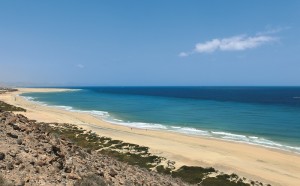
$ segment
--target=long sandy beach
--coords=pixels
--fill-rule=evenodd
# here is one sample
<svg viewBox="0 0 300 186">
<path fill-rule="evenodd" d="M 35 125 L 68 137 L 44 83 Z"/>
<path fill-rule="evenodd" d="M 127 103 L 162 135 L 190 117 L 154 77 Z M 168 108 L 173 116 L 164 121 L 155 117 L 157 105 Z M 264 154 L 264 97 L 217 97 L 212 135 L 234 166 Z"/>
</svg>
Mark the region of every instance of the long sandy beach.
<svg viewBox="0 0 300 186">
<path fill-rule="evenodd" d="M 101 135 L 133 143 L 150 147 L 150 151 L 155 154 L 162 156 L 175 161 L 177 167 L 184 165 L 197 166 L 211 166 L 221 171 L 228 173 L 236 172 L 239 176 L 272 184 L 273 185 L 291 185 L 298 186 L 300 182 L 300 155 L 295 153 L 289 152 L 252 145 L 232 142 L 209 138 L 194 136 L 190 136 L 173 132 L 140 129 L 117 125 L 106 122 L 97 117 L 87 113 L 73 112 L 54 107 L 44 106 L 27 100 L 18 95 L 23 93 L 30 92 L 69 91 L 66 89 L 33 88 L 20 88 L 18 92 L 13 92 L 0 95 L 0 100 L 4 101 L 10 104 L 21 107 L 28 111 L 24 115 L 31 119 L 44 122 L 50 122 L 69 123 L 76 124 L 86 129 L 91 130 Z"/>
</svg>

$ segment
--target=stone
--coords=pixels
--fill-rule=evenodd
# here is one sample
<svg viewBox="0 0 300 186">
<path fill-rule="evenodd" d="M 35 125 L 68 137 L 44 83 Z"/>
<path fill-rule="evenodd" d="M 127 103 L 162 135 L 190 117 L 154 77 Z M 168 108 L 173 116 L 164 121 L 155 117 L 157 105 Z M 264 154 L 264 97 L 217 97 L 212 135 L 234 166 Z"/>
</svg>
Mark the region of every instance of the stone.
<svg viewBox="0 0 300 186">
<path fill-rule="evenodd" d="M 34 160 L 30 160 L 30 162 L 29 163 L 34 166 L 35 165 L 35 161 Z"/>
<path fill-rule="evenodd" d="M 24 152 L 29 153 L 29 148 L 24 148 Z"/>
<path fill-rule="evenodd" d="M 65 173 L 61 174 L 62 178 L 66 178 L 67 177 Z"/>
<path fill-rule="evenodd" d="M 13 150 L 9 151 L 8 153 L 11 157 L 15 158 L 17 153 Z"/>
<path fill-rule="evenodd" d="M 58 156 L 60 156 L 60 152 L 61 152 L 59 147 L 58 147 L 54 145 L 53 144 L 52 149 L 53 153 Z"/>
<path fill-rule="evenodd" d="M 41 167 L 46 165 L 47 163 L 44 161 L 39 161 L 38 160 L 37 165 Z"/>
<path fill-rule="evenodd" d="M 16 141 L 18 145 L 22 145 L 22 140 L 21 139 L 17 139 Z"/>
<path fill-rule="evenodd" d="M 88 148 L 86 149 L 87 153 L 91 154 L 92 152 L 91 148 Z"/>
<path fill-rule="evenodd" d="M 14 124 L 13 127 L 14 130 L 16 130 L 20 131 L 21 129 L 18 125 Z"/>
<path fill-rule="evenodd" d="M 35 167 L 35 173 L 40 173 L 40 168 L 39 167 Z"/>
<path fill-rule="evenodd" d="M 81 177 L 74 173 L 71 173 L 67 175 L 67 178 L 69 179 L 78 180 L 76 179 L 81 179 Z"/>
<path fill-rule="evenodd" d="M 104 172 L 100 171 L 98 171 L 97 174 L 98 175 L 102 177 L 104 177 Z"/>
<path fill-rule="evenodd" d="M 5 154 L 1 152 L 0 153 L 0 160 L 4 160 L 5 158 Z"/>
<path fill-rule="evenodd" d="M 0 164 L 0 169 L 4 169 L 5 170 L 6 169 L 6 165 L 4 164 Z"/>
<path fill-rule="evenodd" d="M 13 164 L 10 162 L 8 162 L 6 166 L 8 170 L 13 170 L 14 168 Z"/>
<path fill-rule="evenodd" d="M 70 166 L 66 166 L 64 171 L 67 173 L 71 173 L 72 169 Z"/>
<path fill-rule="evenodd" d="M 25 165 L 21 165 L 19 168 L 19 171 L 21 171 L 25 169 Z"/>
<path fill-rule="evenodd" d="M 62 170 L 63 168 L 63 163 L 59 161 L 55 161 L 54 163 L 53 161 L 53 166 L 59 170 Z"/>
<path fill-rule="evenodd" d="M 18 157 L 17 160 L 15 162 L 16 165 L 19 165 L 24 162 L 20 159 Z"/>
<path fill-rule="evenodd" d="M 8 132 L 7 135 L 8 136 L 12 138 L 18 138 L 18 135 Z"/>
<path fill-rule="evenodd" d="M 119 174 L 113 169 L 111 169 L 109 173 L 110 176 L 114 177 Z"/>
</svg>

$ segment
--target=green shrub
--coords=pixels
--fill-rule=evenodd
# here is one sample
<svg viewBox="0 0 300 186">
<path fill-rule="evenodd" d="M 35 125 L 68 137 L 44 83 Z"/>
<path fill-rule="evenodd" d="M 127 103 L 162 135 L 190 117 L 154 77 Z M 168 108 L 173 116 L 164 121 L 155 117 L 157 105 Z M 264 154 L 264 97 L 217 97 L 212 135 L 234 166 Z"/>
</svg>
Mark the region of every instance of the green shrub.
<svg viewBox="0 0 300 186">
<path fill-rule="evenodd" d="M 250 186 L 250 184 L 241 182 L 240 181 L 236 182 L 228 180 L 229 179 L 223 179 L 226 177 L 209 177 L 205 179 L 201 182 L 201 185 L 204 186 Z"/>
<path fill-rule="evenodd" d="M 2 101 L 0 101 L 0 111 L 17 111 L 26 112 L 26 109 L 19 107 L 14 106 L 6 103 Z"/>
<path fill-rule="evenodd" d="M 206 175 L 209 173 L 211 173 L 217 171 L 213 168 L 212 167 L 208 168 L 199 167 L 189 166 L 182 166 L 177 170 L 172 172 L 172 176 L 175 177 L 181 178 L 184 181 L 192 184 L 196 184 L 201 182 L 205 175 Z"/>
<path fill-rule="evenodd" d="M 171 170 L 172 171 L 170 168 L 166 168 L 162 165 L 160 165 L 156 167 L 157 172 L 163 174 L 171 174 Z"/>
</svg>

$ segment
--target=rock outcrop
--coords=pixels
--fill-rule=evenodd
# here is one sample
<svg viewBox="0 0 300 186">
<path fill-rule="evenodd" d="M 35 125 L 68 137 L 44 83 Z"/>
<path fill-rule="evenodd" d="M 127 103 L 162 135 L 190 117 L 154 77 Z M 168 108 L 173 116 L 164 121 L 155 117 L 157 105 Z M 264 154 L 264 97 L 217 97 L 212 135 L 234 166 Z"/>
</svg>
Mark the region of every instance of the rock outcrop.
<svg viewBox="0 0 300 186">
<path fill-rule="evenodd" d="M 180 180 L 167 175 L 163 175 L 119 161 L 111 157 L 102 154 L 94 150 L 85 149 L 77 145 L 65 138 L 48 132 L 43 125 L 28 119 L 24 116 L 19 114 L 16 115 L 10 112 L 0 112 L 0 174 L 9 182 L 13 185 L 23 186 L 40 185 L 132 185 L 187 185 Z"/>
</svg>

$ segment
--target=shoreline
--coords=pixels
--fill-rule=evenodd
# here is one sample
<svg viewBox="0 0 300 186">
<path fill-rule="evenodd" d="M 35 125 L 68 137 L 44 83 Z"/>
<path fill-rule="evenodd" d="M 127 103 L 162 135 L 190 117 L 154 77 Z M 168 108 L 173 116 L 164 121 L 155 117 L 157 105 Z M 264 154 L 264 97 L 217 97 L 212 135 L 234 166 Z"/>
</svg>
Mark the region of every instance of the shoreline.
<svg viewBox="0 0 300 186">
<path fill-rule="evenodd" d="M 44 122 L 72 123 L 89 130 L 91 130 L 101 135 L 128 142 L 150 147 L 150 152 L 167 158 L 176 162 L 176 168 L 183 165 L 198 166 L 211 166 L 223 172 L 237 173 L 238 175 L 276 185 L 297 185 L 300 181 L 300 156 L 295 153 L 276 149 L 272 149 L 256 145 L 199 136 L 187 135 L 175 132 L 169 131 L 148 130 L 113 124 L 101 120 L 97 117 L 87 113 L 74 112 L 52 107 L 46 106 L 31 102 L 17 95 L 28 92 L 47 92 L 68 91 L 73 89 L 35 88 L 21 88 L 17 91 L 0 95 L 0 99 L 7 103 L 25 108 L 28 112 L 24 113 L 20 113 L 31 119 Z"/>
<path fill-rule="evenodd" d="M 260 137 L 253 135 L 241 134 L 233 133 L 225 131 L 217 130 L 207 130 L 199 129 L 191 127 L 184 127 L 173 125 L 168 125 L 157 123 L 133 122 L 128 121 L 128 122 L 115 118 L 111 114 L 106 111 L 98 110 L 85 110 L 75 109 L 71 106 L 65 105 L 50 105 L 44 102 L 39 101 L 35 101 L 32 97 L 28 96 L 18 95 L 24 98 L 28 101 L 41 105 L 65 110 L 72 112 L 83 113 L 89 114 L 94 116 L 105 122 L 107 122 L 113 125 L 117 125 L 127 127 L 138 129 L 149 130 L 162 130 L 166 132 L 169 132 L 188 136 L 220 140 L 230 142 L 239 143 L 257 146 L 270 149 L 288 152 L 295 153 L 300 155 L 300 147 L 292 145 L 274 141 L 261 136 Z M 58 88 L 55 92 L 68 91 L 78 91 L 82 89 L 62 89 Z M 34 90 L 34 92 L 43 92 L 43 90 L 37 87 L 38 90 Z M 46 92 L 53 91 L 45 89 Z"/>
<path fill-rule="evenodd" d="M 227 132 L 217 131 L 206 131 L 194 128 L 186 127 L 177 127 L 183 129 L 198 130 L 207 134 L 204 135 L 192 133 L 188 133 L 180 131 L 170 129 L 178 126 L 167 126 L 162 124 L 154 123 L 154 125 L 160 125 L 156 127 L 148 127 L 147 125 L 151 125 L 152 123 L 129 122 L 124 122 L 121 120 L 112 118 L 112 120 L 106 119 L 104 115 L 108 115 L 108 119 L 111 117 L 109 113 L 105 111 L 87 110 L 88 111 L 74 109 L 70 106 L 58 105 L 49 105 L 46 103 L 32 100 L 31 97 L 21 96 L 23 95 L 17 95 L 23 98 L 30 102 L 47 107 L 50 107 L 62 110 L 78 113 L 85 113 L 93 116 L 104 122 L 114 125 L 126 127 L 135 129 L 146 130 L 157 131 L 161 130 L 167 132 L 181 135 L 186 136 L 196 137 L 208 139 L 219 140 L 229 142 L 238 143 L 256 146 L 273 150 L 277 151 L 276 150 L 290 153 L 294 153 L 300 156 L 300 147 L 291 146 L 286 144 L 282 144 L 260 137 L 252 136 L 248 136 L 241 134 L 236 134 Z M 235 136 L 239 136 L 251 138 L 261 138 L 262 140 L 266 140 L 277 145 L 275 146 L 268 146 L 262 143 L 256 143 L 248 141 L 239 141 L 233 138 L 232 139 L 228 138 L 217 137 L 212 135 L 214 133 L 223 133 L 229 135 Z M 135 124 L 147 124 L 144 126 L 135 126 Z M 284 146 L 282 148 L 276 146 L 278 146 Z M 72 90 L 64 90 L 67 91 L 74 91 Z"/>
</svg>

